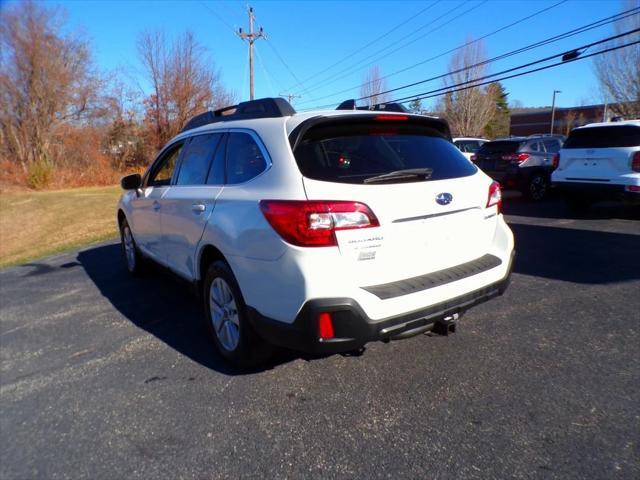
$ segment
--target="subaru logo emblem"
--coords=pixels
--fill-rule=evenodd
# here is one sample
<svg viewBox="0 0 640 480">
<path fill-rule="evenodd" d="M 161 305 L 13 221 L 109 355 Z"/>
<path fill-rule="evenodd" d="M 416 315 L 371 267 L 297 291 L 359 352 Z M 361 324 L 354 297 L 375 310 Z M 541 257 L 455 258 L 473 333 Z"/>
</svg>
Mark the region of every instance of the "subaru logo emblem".
<svg viewBox="0 0 640 480">
<path fill-rule="evenodd" d="M 453 198 L 453 196 L 449 193 L 439 193 L 436 197 L 435 199 L 438 204 L 443 205 L 447 205 L 452 202 Z"/>
</svg>

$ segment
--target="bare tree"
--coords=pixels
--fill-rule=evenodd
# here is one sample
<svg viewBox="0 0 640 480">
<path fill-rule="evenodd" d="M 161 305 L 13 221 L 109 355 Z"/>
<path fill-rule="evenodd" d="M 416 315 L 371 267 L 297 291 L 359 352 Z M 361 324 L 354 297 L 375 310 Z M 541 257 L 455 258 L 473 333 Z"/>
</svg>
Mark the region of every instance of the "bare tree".
<svg viewBox="0 0 640 480">
<path fill-rule="evenodd" d="M 1 12 L 0 30 L 0 152 L 10 160 L 18 162 L 27 170 L 35 165 L 54 165 L 57 147 L 60 143 L 55 137 L 65 124 L 78 123 L 97 112 L 96 104 L 99 81 L 93 71 L 87 43 L 71 34 L 62 34 L 63 21 L 60 10 L 48 9 L 30 0 Z"/>
<path fill-rule="evenodd" d="M 628 119 L 640 118 L 640 43 L 632 46 L 627 47 L 594 57 L 594 64 L 596 76 L 606 102 L 611 103 L 610 107 L 613 112 Z M 637 15 L 633 15 L 617 21 L 614 25 L 615 34 L 620 34 L 640 27 L 640 20 Z M 622 45 L 640 39 L 640 33 L 636 32 L 613 41 L 608 46 Z M 640 6 L 640 0 L 626 0 L 623 4 L 625 10 Z"/>
<path fill-rule="evenodd" d="M 449 74 L 444 80 L 444 87 L 451 87 L 452 91 L 446 93 L 438 106 L 438 110 L 443 112 L 449 123 L 452 130 L 456 135 L 465 136 L 477 136 L 481 135 L 486 125 L 491 121 L 495 114 L 497 100 L 486 87 L 473 86 L 474 80 L 487 74 L 487 66 L 481 64 L 486 58 L 484 44 L 480 41 L 472 43 L 473 39 L 468 37 L 465 48 L 456 52 L 449 65 Z M 454 85 L 464 84 L 457 88 L 471 87 L 463 90 L 455 91 Z"/>
<path fill-rule="evenodd" d="M 366 74 L 360 89 L 360 95 L 367 106 L 370 106 L 383 103 L 390 101 L 390 97 L 388 93 L 381 93 L 388 90 L 388 85 L 386 81 L 382 76 L 378 65 L 373 65 Z"/>
<path fill-rule="evenodd" d="M 169 46 L 161 32 L 146 32 L 138 38 L 138 51 L 148 79 L 152 87 L 152 94 L 145 99 L 145 120 L 152 145 L 157 149 L 161 148 L 168 139 L 177 134 L 190 118 L 209 109 L 222 107 L 233 103 L 234 99 L 232 94 L 224 89 L 221 83 L 219 73 L 211 67 L 212 63 L 206 56 L 206 51 L 195 39 L 192 33 L 187 32 Z"/>
</svg>

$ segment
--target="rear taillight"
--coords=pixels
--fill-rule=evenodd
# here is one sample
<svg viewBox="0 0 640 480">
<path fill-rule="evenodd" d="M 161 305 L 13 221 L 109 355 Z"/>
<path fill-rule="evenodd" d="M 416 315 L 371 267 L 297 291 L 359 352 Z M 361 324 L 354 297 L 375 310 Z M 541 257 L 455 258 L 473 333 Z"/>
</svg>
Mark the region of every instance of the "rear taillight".
<svg viewBox="0 0 640 480">
<path fill-rule="evenodd" d="M 488 208 L 496 205 L 498 213 L 500 214 L 502 201 L 501 188 L 499 183 L 494 181 L 490 186 L 489 189 L 488 199 L 486 208 Z"/>
<path fill-rule="evenodd" d="M 476 154 L 472 154 L 470 157 L 470 161 L 474 163 L 477 161 L 477 156 Z"/>
<path fill-rule="evenodd" d="M 560 161 L 560 153 L 556 153 L 553 158 L 552 162 L 552 166 L 554 170 L 558 168 Z"/>
<path fill-rule="evenodd" d="M 294 245 L 308 247 L 321 247 L 337 245 L 335 231 L 342 230 L 367 228 L 380 226 L 378 220 L 368 206 L 359 202 L 341 201 L 300 201 L 264 200 L 260 202 L 260 207 L 267 221 L 284 240 Z"/>
<path fill-rule="evenodd" d="M 632 166 L 632 171 L 639 172 L 640 172 L 640 151 L 637 152 L 636 151 L 632 158 L 632 163 L 631 168 Z"/>
<path fill-rule="evenodd" d="M 530 155 L 526 153 L 512 153 L 514 154 L 504 155 L 503 155 L 501 159 L 509 161 L 513 164 L 518 164 L 518 165 L 524 162 L 529 159 Z"/>
</svg>

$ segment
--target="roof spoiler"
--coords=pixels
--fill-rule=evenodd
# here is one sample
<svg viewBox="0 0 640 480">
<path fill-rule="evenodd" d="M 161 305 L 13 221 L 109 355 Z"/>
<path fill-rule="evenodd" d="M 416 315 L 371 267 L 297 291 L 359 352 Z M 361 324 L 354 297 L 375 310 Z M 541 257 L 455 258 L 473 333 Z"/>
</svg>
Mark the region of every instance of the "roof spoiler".
<svg viewBox="0 0 640 480">
<path fill-rule="evenodd" d="M 296 113 L 292 106 L 284 98 L 269 98 L 271 97 L 242 102 L 237 105 L 229 106 L 213 111 L 208 111 L 195 116 L 189 120 L 181 132 L 197 128 L 209 124 L 213 123 L 243 119 L 272 118 L 291 116 Z"/>
<path fill-rule="evenodd" d="M 396 112 L 405 113 L 409 113 L 409 110 L 400 103 L 391 102 L 387 103 L 383 103 L 367 106 L 356 107 L 356 103 L 354 99 L 346 100 L 339 104 L 336 110 L 357 110 L 380 111 Z"/>
</svg>

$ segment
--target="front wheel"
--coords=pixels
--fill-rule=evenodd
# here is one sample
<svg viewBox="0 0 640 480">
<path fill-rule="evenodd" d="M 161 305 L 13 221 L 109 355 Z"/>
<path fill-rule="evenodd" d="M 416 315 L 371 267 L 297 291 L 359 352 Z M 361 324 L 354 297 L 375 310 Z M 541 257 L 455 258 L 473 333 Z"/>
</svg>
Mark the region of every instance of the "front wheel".
<svg viewBox="0 0 640 480">
<path fill-rule="evenodd" d="M 136 276 L 140 275 L 144 271 L 143 259 L 138 249 L 130 227 L 126 219 L 122 221 L 120 232 L 121 234 L 121 246 L 127 268 L 130 274 Z"/>
<path fill-rule="evenodd" d="M 549 187 L 549 183 L 546 176 L 540 173 L 538 173 L 533 175 L 530 179 L 528 183 L 527 189 L 525 193 L 528 199 L 532 201 L 540 201 L 545 198 L 548 192 Z"/>
<path fill-rule="evenodd" d="M 272 350 L 253 330 L 249 322 L 246 306 L 236 280 L 228 264 L 222 261 L 216 261 L 210 265 L 205 278 L 204 287 L 204 305 L 206 317 L 207 328 L 213 341 L 224 358 L 234 365 L 244 367 L 254 366 L 267 360 Z"/>
</svg>

